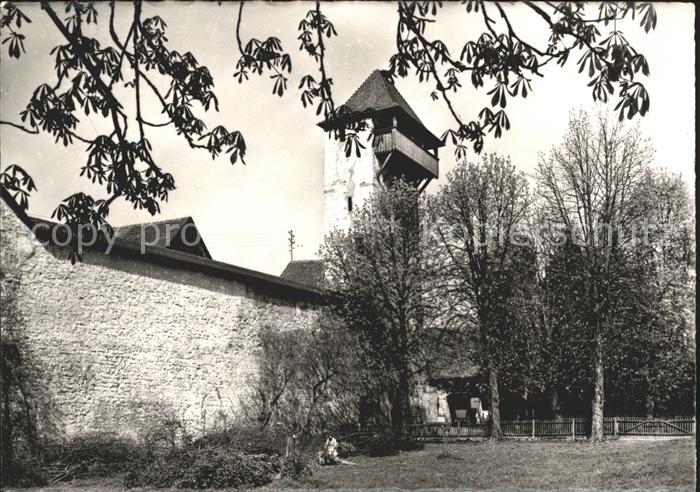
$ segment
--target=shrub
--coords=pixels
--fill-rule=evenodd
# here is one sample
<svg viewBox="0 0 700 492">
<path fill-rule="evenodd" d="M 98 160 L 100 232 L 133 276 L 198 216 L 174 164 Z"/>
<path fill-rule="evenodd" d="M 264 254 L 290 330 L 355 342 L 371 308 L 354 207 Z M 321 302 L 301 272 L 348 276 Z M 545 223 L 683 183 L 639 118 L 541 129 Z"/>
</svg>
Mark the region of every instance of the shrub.
<svg viewBox="0 0 700 492">
<path fill-rule="evenodd" d="M 39 460 L 34 457 L 23 457 L 14 460 L 8 465 L 3 463 L 2 472 L 2 481 L 3 485 L 10 485 L 22 488 L 43 486 L 48 485 L 48 481 L 43 469 L 42 464 Z"/>
<path fill-rule="evenodd" d="M 144 448 L 132 440 L 107 434 L 88 434 L 73 438 L 64 442 L 56 442 L 45 444 L 44 449 L 44 462 L 47 469 L 61 469 L 65 470 L 62 474 L 52 477 L 53 480 L 62 481 L 91 476 L 107 476 L 125 471 L 130 468 L 131 463 L 143 459 L 145 453 Z"/>
<path fill-rule="evenodd" d="M 369 456 L 388 456 L 397 454 L 400 451 L 412 451 L 419 450 L 424 448 L 424 444 L 410 439 L 403 438 L 392 432 L 386 431 L 371 434 L 359 433 L 348 435 L 341 442 L 354 447 L 353 453 L 360 454 L 366 454 Z"/>
<path fill-rule="evenodd" d="M 410 439 L 397 439 L 396 443 L 397 449 L 404 452 L 417 451 L 425 449 L 425 443 Z"/>
<path fill-rule="evenodd" d="M 150 452 L 156 453 L 171 450 L 179 446 L 190 444 L 192 440 L 185 427 L 181 422 L 174 418 L 167 418 L 155 422 L 146 432 L 143 440 L 146 448 Z"/>
<path fill-rule="evenodd" d="M 250 455 L 219 447 L 198 449 L 193 447 L 184 447 L 156 456 L 151 460 L 135 466 L 125 477 L 125 486 L 130 487 L 167 487 L 188 488 L 255 487 L 267 484 L 282 470 L 282 464 L 278 457 L 264 454 Z"/>
<path fill-rule="evenodd" d="M 393 434 L 387 433 L 387 434 L 374 435 L 374 439 L 371 440 L 367 451 L 368 456 L 373 457 L 389 456 L 398 454 L 399 450 L 397 446 L 397 439 Z"/>
<path fill-rule="evenodd" d="M 206 447 L 221 447 L 238 450 L 248 454 L 284 455 L 286 447 L 286 436 L 284 432 L 269 430 L 260 430 L 259 428 L 245 427 L 240 427 L 208 434 L 197 439 L 192 442 L 192 446 L 199 448 Z"/>
<path fill-rule="evenodd" d="M 269 431 L 263 431 L 253 428 L 240 428 L 234 434 L 230 445 L 248 454 L 258 454 L 281 455 L 285 454 L 287 435 L 283 432 L 271 430 Z"/>
<path fill-rule="evenodd" d="M 304 455 L 288 458 L 283 460 L 281 470 L 281 477 L 285 477 L 297 480 L 301 480 L 310 477 L 312 474 L 312 469 L 310 465 L 308 457 Z"/>
<path fill-rule="evenodd" d="M 357 453 L 357 449 L 352 443 L 345 441 L 339 441 L 337 451 L 339 457 L 344 458 L 352 455 Z"/>
</svg>

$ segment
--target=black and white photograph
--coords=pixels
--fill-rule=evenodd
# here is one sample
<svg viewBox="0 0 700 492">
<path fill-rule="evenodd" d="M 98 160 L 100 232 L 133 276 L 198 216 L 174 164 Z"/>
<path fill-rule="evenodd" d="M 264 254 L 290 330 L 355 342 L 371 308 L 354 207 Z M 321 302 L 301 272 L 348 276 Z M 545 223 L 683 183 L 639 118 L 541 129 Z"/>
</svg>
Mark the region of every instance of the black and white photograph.
<svg viewBox="0 0 700 492">
<path fill-rule="evenodd" d="M 411 1 L 1 0 L 0 5 L 0 487 L 12 491 L 246 490 L 696 490 L 696 67 L 694 2 L 647 1 Z"/>
</svg>

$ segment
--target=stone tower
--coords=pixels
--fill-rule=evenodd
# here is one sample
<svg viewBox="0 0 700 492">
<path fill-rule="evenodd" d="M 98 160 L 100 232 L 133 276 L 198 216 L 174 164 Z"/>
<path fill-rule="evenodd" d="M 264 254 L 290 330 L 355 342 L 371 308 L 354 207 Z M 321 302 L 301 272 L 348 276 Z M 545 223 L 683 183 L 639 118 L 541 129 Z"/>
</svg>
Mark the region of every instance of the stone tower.
<svg viewBox="0 0 700 492">
<path fill-rule="evenodd" d="M 443 146 L 442 141 L 427 129 L 384 72 L 375 69 L 344 105 L 349 111 L 348 118 L 366 121 L 368 128 L 361 133 L 360 141 L 365 147 L 357 157 L 354 152 L 347 158 L 345 154 L 345 143 L 328 135 L 325 139 L 324 156 L 324 235 L 336 228 L 348 229 L 352 212 L 363 204 L 376 189 L 390 183 L 394 178 L 403 177 L 423 189 L 433 179 L 439 176 L 438 148 Z M 325 122 L 319 124 L 325 131 L 333 127 Z"/>
</svg>

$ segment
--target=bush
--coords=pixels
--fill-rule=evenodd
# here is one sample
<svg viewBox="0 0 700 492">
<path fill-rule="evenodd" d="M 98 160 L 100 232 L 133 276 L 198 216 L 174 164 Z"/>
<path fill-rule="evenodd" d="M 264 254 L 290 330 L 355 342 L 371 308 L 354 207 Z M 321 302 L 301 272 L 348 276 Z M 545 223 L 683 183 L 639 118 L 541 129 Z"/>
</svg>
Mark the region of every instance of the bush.
<svg viewBox="0 0 700 492">
<path fill-rule="evenodd" d="M 403 452 L 419 451 L 425 449 L 425 443 L 410 439 L 398 439 L 396 442 L 397 449 Z"/>
<path fill-rule="evenodd" d="M 281 477 L 285 477 L 297 480 L 305 479 L 312 475 L 312 471 L 309 460 L 306 456 L 298 456 L 282 460 Z"/>
<path fill-rule="evenodd" d="M 44 462 L 47 469 L 61 469 L 66 470 L 60 475 L 56 475 L 50 478 L 57 481 L 63 481 L 92 476 L 108 476 L 128 470 L 133 462 L 144 459 L 145 452 L 144 448 L 131 439 L 120 438 L 107 434 L 88 434 L 62 442 L 49 443 L 44 446 Z"/>
<path fill-rule="evenodd" d="M 238 450 L 248 454 L 284 455 L 286 447 L 286 436 L 284 432 L 262 431 L 256 428 L 242 427 L 208 434 L 193 441 L 191 445 L 198 448 L 207 447 L 221 447 Z"/>
<path fill-rule="evenodd" d="M 393 434 L 388 433 L 384 434 L 375 435 L 373 439 L 370 441 L 367 453 L 371 457 L 378 457 L 396 455 L 399 451 L 396 438 Z"/>
<path fill-rule="evenodd" d="M 345 441 L 339 441 L 337 450 L 339 458 L 344 458 L 352 455 L 357 453 L 357 449 L 352 443 Z"/>
<path fill-rule="evenodd" d="M 259 454 L 282 455 L 285 453 L 287 436 L 284 432 L 276 431 L 262 431 L 255 429 L 242 428 L 233 433 L 233 438 L 230 445 L 248 454 Z"/>
<path fill-rule="evenodd" d="M 145 457 L 145 449 L 134 441 L 105 434 L 89 434 L 62 441 L 45 441 L 40 443 L 41 452 L 32 452 L 28 449 L 18 448 L 19 452 L 10 466 L 2 465 L 3 484 L 22 487 L 41 486 L 87 477 L 110 476 L 128 470 L 133 462 L 138 462 Z"/>
<path fill-rule="evenodd" d="M 150 452 L 161 452 L 170 450 L 180 446 L 190 444 L 192 439 L 182 423 L 176 419 L 172 418 L 168 418 L 155 422 L 146 432 L 143 440 L 146 448 Z"/>
<path fill-rule="evenodd" d="M 424 448 L 424 444 L 410 439 L 405 439 L 391 432 L 386 431 L 371 434 L 361 433 L 357 433 L 346 436 L 342 442 L 349 446 L 353 446 L 354 450 L 349 452 L 357 454 L 365 454 L 373 457 L 394 455 L 401 451 L 412 451 L 419 450 Z"/>
<path fill-rule="evenodd" d="M 48 481 L 43 469 L 42 463 L 35 458 L 21 458 L 15 460 L 8 465 L 3 462 L 2 471 L 2 485 L 14 486 L 22 488 L 37 487 L 48 485 Z"/>
<path fill-rule="evenodd" d="M 186 488 L 255 487 L 267 484 L 282 470 L 282 464 L 278 457 L 264 454 L 250 455 L 219 447 L 198 449 L 190 447 L 176 449 L 155 457 L 151 460 L 136 466 L 125 476 L 125 486 L 130 487 L 167 487 Z"/>
<path fill-rule="evenodd" d="M 303 444 L 298 441 L 297 452 L 293 458 L 285 459 L 286 436 L 282 433 L 267 432 L 246 428 L 210 434 L 193 441 L 180 425 L 174 421 L 152 428 L 140 442 L 104 434 L 83 435 L 70 440 L 42 443 L 41 454 L 22 453 L 10 466 L 3 465 L 3 482 L 21 487 L 49 485 L 78 478 L 109 476 L 125 472 L 124 483 L 127 487 L 169 487 L 199 489 L 228 487 L 239 488 L 252 488 L 267 484 L 276 478 L 305 479 L 312 474 L 308 449 L 316 445 L 313 438 L 307 438 Z"/>
</svg>

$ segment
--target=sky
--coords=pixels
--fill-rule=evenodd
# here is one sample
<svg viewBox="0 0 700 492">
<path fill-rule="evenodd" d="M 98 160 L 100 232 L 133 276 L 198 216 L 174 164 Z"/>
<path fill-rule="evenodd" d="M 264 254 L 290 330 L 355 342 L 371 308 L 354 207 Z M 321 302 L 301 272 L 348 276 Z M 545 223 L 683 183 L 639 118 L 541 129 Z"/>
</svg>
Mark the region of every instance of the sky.
<svg viewBox="0 0 700 492">
<path fill-rule="evenodd" d="M 241 38 L 277 36 L 293 60 L 288 92 L 281 98 L 272 94 L 272 81 L 265 75 L 240 84 L 233 78 L 237 54 L 234 35 L 239 3 L 166 1 L 143 4 L 143 17 L 158 15 L 166 21 L 170 49 L 192 52 L 212 73 L 221 111 L 201 114 L 210 129 L 219 124 L 243 132 L 247 145 L 246 164 L 231 165 L 225 155 L 213 161 L 206 151 L 192 149 L 171 127 L 146 129 L 156 162 L 174 176 L 177 188 L 156 218 L 121 201 L 112 205 L 109 220 L 113 226 L 192 215 L 214 259 L 277 275 L 289 261 L 288 230 L 293 230 L 296 238 L 295 259 L 314 258 L 322 241 L 323 167 L 323 132 L 316 124 L 320 118 L 301 104 L 298 82 L 304 74 L 318 75 L 312 59 L 298 49 L 298 23 L 314 5 L 309 2 L 272 3 L 246 2 L 243 13 Z M 656 29 L 647 34 L 634 22 L 619 27 L 632 45 L 647 57 L 651 73 L 644 81 L 651 97 L 651 110 L 639 123 L 656 148 L 655 164 L 681 175 L 694 191 L 695 123 L 695 74 L 694 7 L 692 3 L 654 3 L 659 17 Z M 544 67 L 544 78 L 534 79 L 528 98 L 509 99 L 507 109 L 512 128 L 501 139 L 487 138 L 484 151 L 508 155 L 516 166 L 531 175 L 537 164 L 539 153 L 547 152 L 562 139 L 571 109 L 596 110 L 586 76 L 577 73 L 576 61 L 580 55 L 573 55 L 565 67 Z M 335 102 L 343 103 L 375 68 L 386 68 L 394 47 L 397 14 L 394 2 L 332 2 L 321 7 L 340 35 L 327 41 L 326 70 L 333 81 Z M 6 125 L 0 125 L 0 169 L 16 163 L 31 173 L 39 189 L 31 195 L 29 213 L 47 219 L 62 199 L 80 190 L 103 198 L 106 192 L 78 175 L 86 159 L 86 145 L 79 143 L 65 149 L 47 135 L 28 135 Z M 18 60 L 9 58 L 5 44 L 0 55 L 0 119 L 17 122 L 35 87 L 55 80 L 51 47 L 62 43 L 60 34 L 36 4 L 18 4 L 33 22 L 23 29 L 27 54 Z M 480 17 L 467 13 L 463 4 L 447 2 L 426 34 L 443 40 L 453 54 L 459 54 L 465 42 L 476 39 L 483 30 Z M 396 81 L 396 86 L 431 132 L 440 136 L 452 123 L 446 106 L 429 98 L 432 88 L 411 76 Z M 506 8 L 519 35 L 543 47 L 549 34 L 546 27 L 522 5 L 509 4 Z M 489 102 L 488 87 L 474 90 L 466 77 L 455 101 L 459 114 L 469 121 Z M 426 190 L 433 194 L 456 163 L 451 148 L 441 149 L 440 176 Z M 98 23 L 83 30 L 106 44 L 107 2 L 98 5 Z M 78 133 L 91 138 L 107 127 L 100 117 L 82 117 Z M 117 31 L 123 39 L 129 27 L 130 2 L 117 2 Z M 145 95 L 143 115 L 152 122 L 163 120 L 156 99 Z M 587 5 L 590 17 L 598 12 L 596 5 Z M 470 152 L 469 159 L 481 159 Z"/>
</svg>

